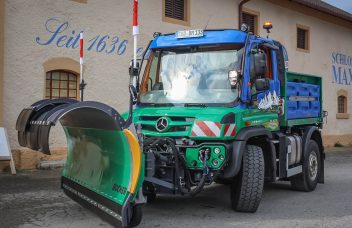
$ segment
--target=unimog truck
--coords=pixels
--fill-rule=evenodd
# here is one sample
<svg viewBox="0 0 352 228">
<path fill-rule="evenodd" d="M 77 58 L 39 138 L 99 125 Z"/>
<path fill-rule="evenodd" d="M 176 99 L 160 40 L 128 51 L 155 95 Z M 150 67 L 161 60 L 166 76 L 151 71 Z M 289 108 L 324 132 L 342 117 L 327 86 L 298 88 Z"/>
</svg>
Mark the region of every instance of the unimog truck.
<svg viewBox="0 0 352 228">
<path fill-rule="evenodd" d="M 20 145 L 49 154 L 49 130 L 59 120 L 65 132 L 67 140 L 67 160 L 63 171 L 61 187 L 67 195 L 82 204 L 89 207 L 115 224 L 125 227 L 138 225 L 142 216 L 141 205 L 147 201 L 157 200 L 158 193 L 179 194 L 187 196 L 195 196 L 214 182 L 228 185 L 231 195 L 227 205 L 240 212 L 256 212 L 260 203 L 265 182 L 289 181 L 294 189 L 302 191 L 313 191 L 319 183 L 324 183 L 324 150 L 321 133 L 324 115 L 322 108 L 322 81 L 320 77 L 288 71 L 288 57 L 285 48 L 280 42 L 267 38 L 259 37 L 248 32 L 248 27 L 244 25 L 242 31 L 230 29 L 208 30 L 195 29 L 168 34 L 155 33 L 138 66 L 130 66 L 130 111 L 121 115 L 113 108 L 100 102 L 63 99 L 42 100 L 23 110 L 20 115 L 16 125 Z"/>
</svg>

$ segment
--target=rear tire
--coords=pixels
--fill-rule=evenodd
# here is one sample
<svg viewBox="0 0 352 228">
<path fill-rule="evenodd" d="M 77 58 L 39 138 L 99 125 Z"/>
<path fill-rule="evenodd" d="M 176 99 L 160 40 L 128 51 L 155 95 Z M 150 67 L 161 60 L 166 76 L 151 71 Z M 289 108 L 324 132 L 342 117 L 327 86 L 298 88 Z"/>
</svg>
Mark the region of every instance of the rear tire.
<svg viewBox="0 0 352 228">
<path fill-rule="evenodd" d="M 146 193 L 146 197 L 147 199 L 146 198 L 147 203 L 153 203 L 155 200 L 157 196 L 156 193 L 148 193 L 147 195 Z"/>
<path fill-rule="evenodd" d="M 316 187 L 319 179 L 321 167 L 320 152 L 320 150 L 318 144 L 313 140 L 309 140 L 308 149 L 304 156 L 303 165 L 302 167 L 303 171 L 302 173 L 295 176 L 290 179 L 291 183 L 291 187 L 296 190 L 301 191 L 309 192 L 315 190 Z"/>
<path fill-rule="evenodd" d="M 135 205 L 133 208 L 132 217 L 128 227 L 135 227 L 139 225 L 142 219 L 142 206 L 140 203 L 139 205 Z"/>
<path fill-rule="evenodd" d="M 263 152 L 261 148 L 257 146 L 251 145 L 247 145 L 243 155 L 242 166 L 240 172 L 231 186 L 231 204 L 233 209 L 240 212 L 256 212 L 261 201 L 264 183 L 264 175 L 265 167 Z"/>
</svg>

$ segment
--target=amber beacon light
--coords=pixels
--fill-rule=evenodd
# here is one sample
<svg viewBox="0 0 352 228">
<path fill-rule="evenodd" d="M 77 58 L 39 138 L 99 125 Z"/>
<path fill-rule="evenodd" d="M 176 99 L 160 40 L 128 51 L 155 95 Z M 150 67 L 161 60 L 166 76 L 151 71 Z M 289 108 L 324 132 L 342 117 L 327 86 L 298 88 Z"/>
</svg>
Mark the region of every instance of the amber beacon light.
<svg viewBox="0 0 352 228">
<path fill-rule="evenodd" d="M 271 31 L 270 31 L 273 27 L 273 26 L 272 22 L 267 21 L 267 22 L 264 23 L 263 28 L 267 30 L 267 34 L 268 32 L 267 38 L 269 38 L 269 35 Z"/>
</svg>

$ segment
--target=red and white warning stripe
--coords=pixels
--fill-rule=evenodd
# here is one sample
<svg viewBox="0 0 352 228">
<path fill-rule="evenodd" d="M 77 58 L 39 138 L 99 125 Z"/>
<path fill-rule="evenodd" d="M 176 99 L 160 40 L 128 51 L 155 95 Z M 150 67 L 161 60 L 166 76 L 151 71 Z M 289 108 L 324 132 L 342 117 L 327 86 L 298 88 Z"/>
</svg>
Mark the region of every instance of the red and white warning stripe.
<svg viewBox="0 0 352 228">
<path fill-rule="evenodd" d="M 225 124 L 224 131 L 224 137 L 235 136 L 236 136 L 236 125 L 234 124 L 227 124 L 226 126 Z"/>
<path fill-rule="evenodd" d="M 138 18 L 138 0 L 134 0 L 133 11 L 133 36 L 138 35 L 139 33 Z"/>
<path fill-rule="evenodd" d="M 132 22 L 133 30 L 133 38 L 134 42 L 133 53 L 133 68 L 137 68 L 137 37 L 139 33 L 138 16 L 138 0 L 133 0 L 133 18 Z M 135 85 L 136 83 L 137 82 L 132 83 Z M 133 79 L 136 80 L 136 78 Z"/>
<path fill-rule="evenodd" d="M 83 32 L 81 32 L 80 35 L 80 65 L 83 65 Z"/>
<path fill-rule="evenodd" d="M 221 124 L 217 122 L 207 121 L 198 121 L 194 123 L 192 130 L 192 136 L 205 137 L 220 137 L 221 131 Z"/>
</svg>

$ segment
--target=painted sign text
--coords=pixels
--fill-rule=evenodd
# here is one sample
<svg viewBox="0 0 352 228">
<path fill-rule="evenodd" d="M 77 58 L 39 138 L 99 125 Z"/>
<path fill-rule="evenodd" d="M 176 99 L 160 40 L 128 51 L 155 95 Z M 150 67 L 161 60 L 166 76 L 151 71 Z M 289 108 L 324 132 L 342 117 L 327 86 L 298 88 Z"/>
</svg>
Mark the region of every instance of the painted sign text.
<svg viewBox="0 0 352 228">
<path fill-rule="evenodd" d="M 45 46 L 53 45 L 59 48 L 75 49 L 79 47 L 79 34 L 82 30 L 69 29 L 69 22 L 62 22 L 55 18 L 51 18 L 46 21 L 45 26 L 46 34 L 41 36 L 37 36 L 35 40 L 38 45 Z M 120 56 L 125 54 L 128 47 L 128 41 L 120 36 L 114 35 L 105 34 L 103 35 L 97 35 L 91 38 L 85 39 L 85 47 L 87 51 L 94 51 L 98 53 L 113 54 Z M 137 52 L 139 56 L 143 54 L 143 48 L 138 48 Z M 85 37 L 89 37 L 89 34 L 85 34 Z"/>
<path fill-rule="evenodd" d="M 332 83 L 335 83 L 345 85 L 352 85 L 352 56 L 351 56 L 344 54 L 332 52 Z"/>
</svg>

